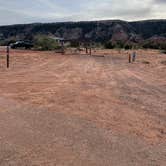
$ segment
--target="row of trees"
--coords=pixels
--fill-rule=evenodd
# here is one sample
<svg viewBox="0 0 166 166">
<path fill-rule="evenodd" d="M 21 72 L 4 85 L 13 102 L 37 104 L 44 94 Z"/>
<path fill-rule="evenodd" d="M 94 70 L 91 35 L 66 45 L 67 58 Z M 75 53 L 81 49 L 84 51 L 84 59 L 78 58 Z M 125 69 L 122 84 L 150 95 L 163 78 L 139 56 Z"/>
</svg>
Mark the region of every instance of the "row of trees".
<svg viewBox="0 0 166 166">
<path fill-rule="evenodd" d="M 110 41 L 108 43 L 107 41 L 104 45 L 105 48 L 108 49 L 120 48 L 131 49 L 132 47 L 132 45 L 121 43 L 123 42 L 118 42 L 114 43 Z"/>
<path fill-rule="evenodd" d="M 166 50 L 166 42 L 157 42 L 146 40 L 148 41 L 143 41 L 140 43 L 127 43 L 119 41 L 115 42 L 107 41 L 109 42 L 102 43 L 100 44 L 104 46 L 104 48 L 109 49 L 119 48 L 119 49 L 123 48 L 124 49 L 141 48 L 145 48 L 146 49 L 150 48 L 151 49 L 155 49 Z M 39 50 L 51 50 L 60 49 L 61 47 L 60 43 L 57 42 L 57 41 L 50 37 L 46 35 L 38 35 L 34 37 L 33 37 L 32 41 L 34 45 L 34 49 Z M 8 45 L 8 44 L 16 42 L 18 40 L 15 38 L 11 38 L 11 39 L 0 41 L 0 45 Z M 70 44 L 71 47 L 79 47 L 79 41 L 71 41 Z M 96 46 L 97 48 L 97 44 L 95 44 Z"/>
<path fill-rule="evenodd" d="M 105 48 L 108 49 L 120 48 L 127 49 L 138 48 L 151 49 L 155 49 L 166 50 L 166 42 L 160 42 L 158 43 L 150 41 L 144 41 L 141 43 L 128 43 L 118 42 L 114 43 L 110 41 L 108 43 L 107 41 L 104 45 Z"/>
</svg>

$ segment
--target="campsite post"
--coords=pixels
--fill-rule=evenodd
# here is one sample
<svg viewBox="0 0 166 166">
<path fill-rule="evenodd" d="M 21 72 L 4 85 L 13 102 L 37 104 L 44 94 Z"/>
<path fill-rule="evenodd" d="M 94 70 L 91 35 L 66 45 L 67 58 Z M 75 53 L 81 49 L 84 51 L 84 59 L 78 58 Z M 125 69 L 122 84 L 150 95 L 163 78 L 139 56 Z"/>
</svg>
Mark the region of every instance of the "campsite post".
<svg viewBox="0 0 166 166">
<path fill-rule="evenodd" d="M 131 63 L 131 54 L 129 52 L 128 56 L 129 54 L 129 63 Z"/>
<path fill-rule="evenodd" d="M 6 58 L 7 64 L 7 68 L 9 68 L 9 56 L 10 48 L 11 47 L 7 46 L 6 51 L 7 55 Z"/>
</svg>

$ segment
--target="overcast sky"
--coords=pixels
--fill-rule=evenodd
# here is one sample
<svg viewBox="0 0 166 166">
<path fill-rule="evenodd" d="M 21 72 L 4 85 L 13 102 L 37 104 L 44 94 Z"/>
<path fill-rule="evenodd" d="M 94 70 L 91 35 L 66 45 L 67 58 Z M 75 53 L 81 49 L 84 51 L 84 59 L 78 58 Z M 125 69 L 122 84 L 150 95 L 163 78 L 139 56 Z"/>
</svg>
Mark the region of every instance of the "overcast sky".
<svg viewBox="0 0 166 166">
<path fill-rule="evenodd" d="M 46 22 L 69 21 L 78 21 L 112 19 L 118 19 L 132 21 L 132 20 L 153 19 L 166 19 L 166 0 L 0 0 L 0 25 L 15 24 L 29 23 L 36 22 Z"/>
</svg>

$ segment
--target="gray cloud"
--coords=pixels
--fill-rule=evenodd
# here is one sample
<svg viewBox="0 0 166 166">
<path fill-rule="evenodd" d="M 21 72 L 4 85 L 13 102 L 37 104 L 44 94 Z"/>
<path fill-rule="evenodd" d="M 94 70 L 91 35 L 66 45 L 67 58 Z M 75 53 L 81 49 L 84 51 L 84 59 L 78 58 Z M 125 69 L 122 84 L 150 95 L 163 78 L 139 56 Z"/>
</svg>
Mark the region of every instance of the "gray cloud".
<svg viewBox="0 0 166 166">
<path fill-rule="evenodd" d="M 68 21 L 74 21 L 104 19 L 122 19 L 129 20 L 152 19 L 160 19 L 166 18 L 166 0 L 146 0 L 142 1 L 138 0 L 107 0 L 83 0 L 85 1 L 79 0 L 60 0 L 62 1 L 56 0 L 28 0 L 30 1 L 22 0 L 23 1 L 17 0 L 7 0 L 9 1 L 0 0 L 0 25 L 9 24 L 25 23 L 38 22 L 45 22 Z"/>
<path fill-rule="evenodd" d="M 113 17 L 117 19 L 125 19 L 129 20 L 130 18 L 130 20 L 134 19 L 138 19 L 142 18 L 141 19 L 145 17 L 150 15 L 152 13 L 152 9 L 148 7 L 138 8 L 129 8 L 131 9 L 125 8 L 118 9 L 114 8 L 111 9 L 108 7 L 105 8 L 100 10 L 95 11 L 94 9 L 93 14 L 95 16 L 99 16 L 99 18 L 106 17 L 104 18 L 109 18 Z"/>
<path fill-rule="evenodd" d="M 154 3 L 165 3 L 166 5 L 166 0 L 154 0 Z"/>
</svg>

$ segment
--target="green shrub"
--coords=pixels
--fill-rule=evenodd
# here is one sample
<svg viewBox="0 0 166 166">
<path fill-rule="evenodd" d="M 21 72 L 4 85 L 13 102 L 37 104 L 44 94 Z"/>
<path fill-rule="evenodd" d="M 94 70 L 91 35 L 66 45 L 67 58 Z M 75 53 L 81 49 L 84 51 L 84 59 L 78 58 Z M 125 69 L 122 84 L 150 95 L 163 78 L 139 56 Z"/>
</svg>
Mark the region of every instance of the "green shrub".
<svg viewBox="0 0 166 166">
<path fill-rule="evenodd" d="M 79 41 L 71 41 L 70 43 L 70 47 L 77 48 L 80 46 Z"/>
<path fill-rule="evenodd" d="M 115 46 L 111 43 L 113 42 L 108 41 L 110 42 L 106 42 L 104 45 L 105 48 L 108 49 L 114 49 Z"/>
<path fill-rule="evenodd" d="M 161 50 L 165 50 L 166 53 L 166 43 L 164 42 L 159 45 L 159 46 Z"/>
<path fill-rule="evenodd" d="M 151 49 L 157 49 L 166 50 L 166 43 L 164 42 L 159 42 L 159 43 L 151 41 L 145 41 L 142 45 L 143 48 L 148 49 L 148 48 Z"/>
<path fill-rule="evenodd" d="M 166 50 L 162 50 L 161 53 L 166 54 Z"/>
<path fill-rule="evenodd" d="M 125 50 L 127 50 L 132 49 L 132 45 L 127 44 L 127 45 L 124 46 Z"/>
<path fill-rule="evenodd" d="M 0 46 L 4 46 L 8 45 L 12 43 L 15 43 L 17 41 L 13 39 L 7 39 L 5 40 L 0 40 Z"/>
<path fill-rule="evenodd" d="M 115 45 L 115 48 L 122 49 L 120 48 L 124 48 L 124 42 L 120 41 L 117 41 Z"/>
<path fill-rule="evenodd" d="M 105 45 L 104 45 L 106 49 L 115 49 L 113 48 L 122 49 L 123 48 L 127 50 L 130 49 L 132 49 L 132 44 L 125 44 L 125 43 L 121 41 L 116 41 L 118 42 L 113 43 L 110 41 L 108 42 L 106 42 Z"/>
<path fill-rule="evenodd" d="M 60 45 L 53 39 L 45 35 L 39 35 L 35 37 L 34 42 L 34 48 L 38 50 L 44 50 L 42 51 L 52 50 L 59 49 L 60 47 Z"/>
</svg>

